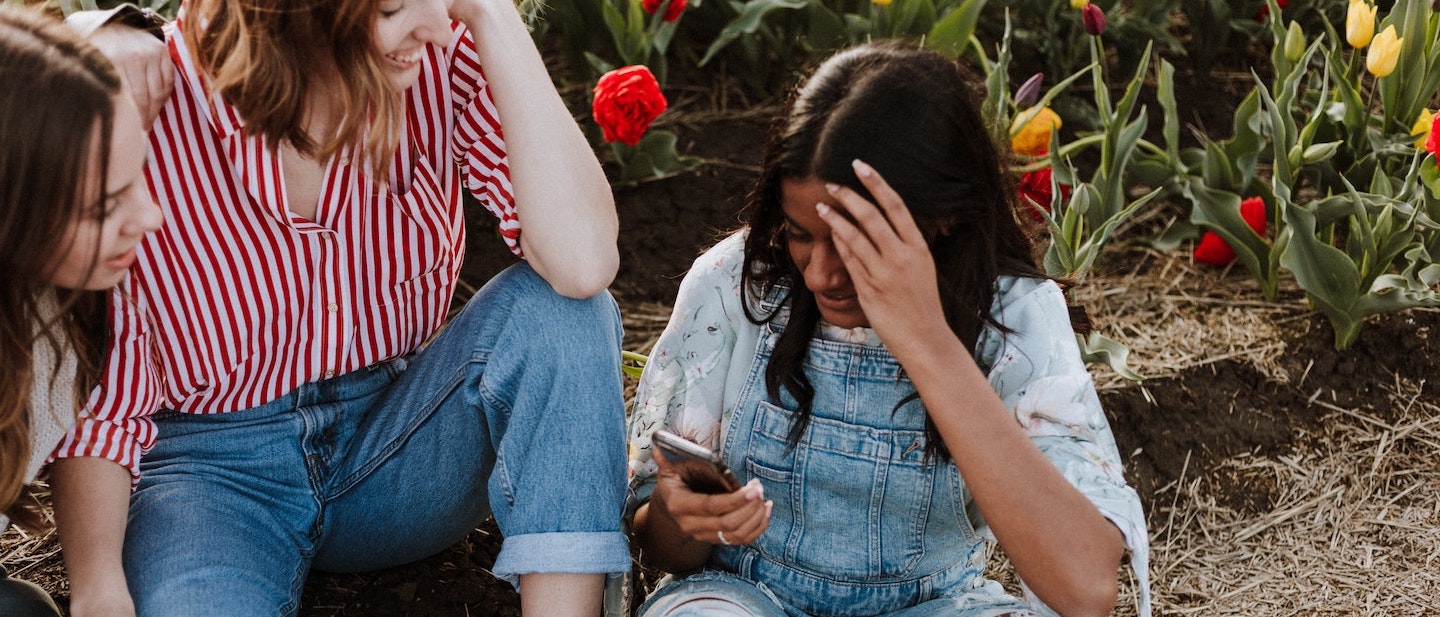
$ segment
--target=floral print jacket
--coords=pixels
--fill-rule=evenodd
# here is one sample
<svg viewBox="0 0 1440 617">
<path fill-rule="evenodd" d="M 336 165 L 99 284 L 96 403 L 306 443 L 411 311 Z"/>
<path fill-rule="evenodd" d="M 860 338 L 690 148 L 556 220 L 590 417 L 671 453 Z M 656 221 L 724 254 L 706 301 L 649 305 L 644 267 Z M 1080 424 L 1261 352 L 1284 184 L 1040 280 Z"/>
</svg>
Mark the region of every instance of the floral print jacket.
<svg viewBox="0 0 1440 617">
<path fill-rule="evenodd" d="M 1148 536 L 1138 494 L 1124 481 L 1120 456 L 1090 375 L 1083 364 L 1062 291 L 1053 281 L 1009 276 L 997 279 L 992 315 L 1012 333 L 986 328 L 977 347 L 977 360 L 997 394 L 1044 455 L 1123 533 L 1140 590 L 1140 615 L 1148 615 Z M 656 480 L 649 436 L 661 426 L 717 451 L 752 363 L 762 327 L 748 320 L 742 308 L 741 272 L 745 231 L 740 231 L 721 241 L 695 261 L 682 283 L 670 321 L 650 355 L 639 386 L 629 426 L 632 509 L 648 499 Z M 822 323 L 816 335 L 829 340 L 882 345 L 872 329 L 846 329 Z M 993 540 L 974 508 L 975 526 Z"/>
</svg>

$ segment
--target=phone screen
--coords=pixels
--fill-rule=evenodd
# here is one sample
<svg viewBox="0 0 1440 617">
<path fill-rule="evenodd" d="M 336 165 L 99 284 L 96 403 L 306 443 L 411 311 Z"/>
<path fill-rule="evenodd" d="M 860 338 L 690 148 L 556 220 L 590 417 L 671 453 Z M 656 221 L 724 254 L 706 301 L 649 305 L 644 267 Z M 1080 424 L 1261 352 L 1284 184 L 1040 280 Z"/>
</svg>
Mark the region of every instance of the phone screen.
<svg viewBox="0 0 1440 617">
<path fill-rule="evenodd" d="M 696 492 L 710 494 L 719 494 L 732 492 L 740 487 L 740 483 L 716 453 L 666 430 L 661 429 L 652 434 L 652 442 L 665 458 L 677 471 L 687 486 Z"/>
</svg>

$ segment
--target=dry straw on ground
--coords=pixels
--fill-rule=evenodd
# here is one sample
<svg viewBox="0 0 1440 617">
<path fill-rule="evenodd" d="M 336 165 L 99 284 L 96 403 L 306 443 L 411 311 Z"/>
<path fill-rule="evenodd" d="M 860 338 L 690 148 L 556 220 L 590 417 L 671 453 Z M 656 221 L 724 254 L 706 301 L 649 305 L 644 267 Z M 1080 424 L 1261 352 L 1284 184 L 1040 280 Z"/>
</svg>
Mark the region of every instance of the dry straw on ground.
<svg viewBox="0 0 1440 617">
<path fill-rule="evenodd" d="M 1399 382 L 1389 386 L 1389 400 L 1400 412 L 1400 420 L 1386 423 L 1359 411 L 1334 407 L 1321 433 L 1302 435 L 1293 453 L 1272 458 L 1238 457 L 1227 461 L 1206 477 L 1188 478 L 1161 491 L 1170 505 L 1153 509 L 1150 520 L 1154 547 L 1153 589 L 1162 615 L 1430 615 L 1440 608 L 1440 471 L 1440 407 L 1419 399 L 1418 384 Z M 1274 508 L 1257 514 L 1238 512 L 1220 505 L 1216 498 L 1217 474 L 1232 474 L 1241 482 L 1263 480 L 1280 488 Z"/>
<path fill-rule="evenodd" d="M 1310 400 L 1329 414 L 1316 431 L 1298 434 L 1288 452 L 1269 457 L 1246 454 L 1226 460 L 1204 474 L 1189 475 L 1159 490 L 1148 514 L 1152 540 L 1152 591 L 1158 615 L 1314 616 L 1430 615 L 1440 609 L 1440 407 L 1421 398 L 1422 385 L 1397 378 L 1384 387 L 1396 421 L 1384 422 L 1369 411 L 1337 407 L 1322 400 Z M 1272 382 L 1292 383 L 1305 375 L 1289 375 L 1278 361 L 1284 349 L 1282 330 L 1310 315 L 1300 293 L 1282 287 L 1280 303 L 1262 302 L 1252 279 L 1197 272 L 1192 264 L 1177 255 L 1141 251 L 1125 261 L 1133 271 L 1080 284 L 1073 295 L 1088 306 L 1105 334 L 1129 346 L 1133 368 L 1146 376 L 1161 377 L 1228 359 L 1247 363 Z M 1261 512 L 1239 511 L 1223 506 L 1222 490 L 1245 485 L 1276 486 L 1274 505 Z M 1104 369 L 1095 370 L 1101 389 L 1141 387 Z M 1133 615 L 1133 606 L 1120 606 L 1118 615 Z"/>
</svg>

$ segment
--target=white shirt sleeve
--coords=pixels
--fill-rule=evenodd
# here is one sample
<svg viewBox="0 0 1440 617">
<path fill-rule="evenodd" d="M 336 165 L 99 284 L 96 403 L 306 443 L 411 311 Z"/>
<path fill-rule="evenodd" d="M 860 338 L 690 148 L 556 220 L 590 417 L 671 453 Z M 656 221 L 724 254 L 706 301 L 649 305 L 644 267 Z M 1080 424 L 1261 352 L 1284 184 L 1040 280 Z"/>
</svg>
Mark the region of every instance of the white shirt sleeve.
<svg viewBox="0 0 1440 617">
<path fill-rule="evenodd" d="M 1121 531 L 1131 555 L 1131 566 L 1140 585 L 1140 615 L 1150 614 L 1148 586 L 1148 534 L 1138 494 L 1126 483 L 1119 453 L 1090 375 L 1083 362 L 1062 291 L 1052 280 L 1007 277 L 1000 279 L 994 312 L 998 322 L 1014 331 L 1003 334 L 988 328 L 982 340 L 980 358 L 988 366 L 991 385 L 1039 449 L 1082 494 Z"/>
<path fill-rule="evenodd" d="M 720 242 L 696 260 L 682 282 L 670 320 L 650 354 L 636 393 L 636 405 L 629 419 L 631 508 L 649 499 L 657 472 L 652 459 L 650 436 L 655 429 L 664 427 L 704 446 L 719 450 L 723 429 L 733 409 L 734 401 L 749 371 L 761 327 L 748 321 L 741 306 L 740 274 L 743 261 L 744 232 L 739 232 Z"/>
</svg>

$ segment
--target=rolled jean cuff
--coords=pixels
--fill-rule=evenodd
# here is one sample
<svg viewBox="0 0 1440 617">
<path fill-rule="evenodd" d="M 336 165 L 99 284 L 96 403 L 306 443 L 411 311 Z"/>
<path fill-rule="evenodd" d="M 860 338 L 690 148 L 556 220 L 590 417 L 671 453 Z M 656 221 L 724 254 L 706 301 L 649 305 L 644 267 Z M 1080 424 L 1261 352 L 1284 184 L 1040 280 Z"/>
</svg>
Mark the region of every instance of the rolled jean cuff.
<svg viewBox="0 0 1440 617">
<path fill-rule="evenodd" d="M 510 583 L 518 589 L 521 574 L 542 573 L 612 574 L 631 571 L 631 561 L 626 534 L 619 531 L 608 532 L 559 532 L 524 534 L 505 538 L 501 550 L 492 569 L 495 576 Z"/>
</svg>

